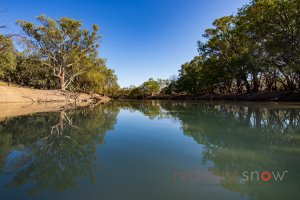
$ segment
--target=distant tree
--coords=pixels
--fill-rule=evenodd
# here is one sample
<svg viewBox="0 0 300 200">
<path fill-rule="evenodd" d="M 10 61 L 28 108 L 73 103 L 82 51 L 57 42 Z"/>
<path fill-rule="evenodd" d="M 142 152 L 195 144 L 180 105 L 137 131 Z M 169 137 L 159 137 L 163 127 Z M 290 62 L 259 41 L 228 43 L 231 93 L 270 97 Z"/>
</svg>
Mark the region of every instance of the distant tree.
<svg viewBox="0 0 300 200">
<path fill-rule="evenodd" d="M 201 57 L 196 57 L 190 62 L 188 62 L 182 65 L 180 70 L 179 71 L 179 77 L 178 82 L 179 90 L 182 91 L 186 91 L 190 93 L 195 94 L 199 93 L 202 88 L 201 88 L 200 84 L 204 82 L 201 82 L 201 71 L 203 66 Z"/>
<path fill-rule="evenodd" d="M 155 94 L 159 93 L 160 89 L 160 84 L 152 78 L 149 79 L 149 80 L 143 83 L 140 87 L 143 94 L 144 95 L 149 95 L 153 96 Z"/>
<path fill-rule="evenodd" d="M 133 86 L 132 88 L 131 86 L 128 96 L 131 98 L 141 98 L 143 97 L 143 93 L 140 87 L 137 87 Z"/>
<path fill-rule="evenodd" d="M 168 79 L 164 79 L 158 78 L 157 81 L 159 84 L 159 92 L 161 92 L 164 88 L 168 86 L 169 82 L 169 80 Z"/>
<path fill-rule="evenodd" d="M 170 94 L 170 95 L 178 92 L 178 86 L 177 77 L 174 75 L 172 75 L 167 81 L 167 83 L 166 88 L 165 86 L 161 92 L 163 94 Z"/>
<path fill-rule="evenodd" d="M 122 97 L 126 97 L 129 96 L 130 88 L 124 87 L 122 89 L 121 87 L 118 91 L 118 96 Z"/>
<path fill-rule="evenodd" d="M 110 96 L 117 96 L 119 91 L 120 87 L 117 82 L 117 76 L 115 74 L 114 70 L 106 68 L 104 72 L 105 77 L 105 81 L 104 94 Z"/>
</svg>

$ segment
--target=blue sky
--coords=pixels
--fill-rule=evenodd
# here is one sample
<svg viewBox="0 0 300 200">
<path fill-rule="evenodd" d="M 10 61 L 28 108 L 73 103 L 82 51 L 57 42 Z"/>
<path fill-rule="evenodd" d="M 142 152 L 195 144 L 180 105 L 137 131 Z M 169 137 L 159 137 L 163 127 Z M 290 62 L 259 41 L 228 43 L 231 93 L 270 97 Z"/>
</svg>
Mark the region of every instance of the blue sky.
<svg viewBox="0 0 300 200">
<path fill-rule="evenodd" d="M 210 27 L 214 19 L 227 15 L 234 14 L 238 8 L 247 3 L 249 0 L 93 0 L 25 0 L 0 0 L 0 23 L 8 26 L 7 32 L 20 32 L 20 30 L 15 24 L 16 20 L 22 19 L 34 22 L 37 15 L 44 14 L 55 19 L 65 16 L 80 20 L 83 22 L 85 28 L 91 28 L 92 24 L 96 24 L 100 26 L 100 34 L 103 36 L 99 53 L 100 57 L 106 58 L 108 67 L 114 69 L 118 77 L 118 81 L 121 86 L 138 85 L 150 78 L 168 78 L 172 75 L 177 75 L 179 69 L 182 64 L 190 60 L 197 55 L 197 49 L 196 45 L 197 41 L 202 39 L 202 35 L 205 29 Z"/>
</svg>

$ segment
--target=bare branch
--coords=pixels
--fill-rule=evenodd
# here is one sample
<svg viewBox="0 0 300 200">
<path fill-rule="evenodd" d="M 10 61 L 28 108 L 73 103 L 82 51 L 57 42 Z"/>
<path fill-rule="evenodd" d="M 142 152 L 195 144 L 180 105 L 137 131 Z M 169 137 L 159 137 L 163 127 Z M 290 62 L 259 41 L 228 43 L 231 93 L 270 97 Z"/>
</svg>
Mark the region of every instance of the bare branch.
<svg viewBox="0 0 300 200">
<path fill-rule="evenodd" d="M 81 72 L 78 72 L 71 76 L 70 78 L 66 83 L 66 89 L 69 85 L 74 79 L 75 78 L 81 74 L 83 73 L 83 71 L 79 71 Z"/>
</svg>

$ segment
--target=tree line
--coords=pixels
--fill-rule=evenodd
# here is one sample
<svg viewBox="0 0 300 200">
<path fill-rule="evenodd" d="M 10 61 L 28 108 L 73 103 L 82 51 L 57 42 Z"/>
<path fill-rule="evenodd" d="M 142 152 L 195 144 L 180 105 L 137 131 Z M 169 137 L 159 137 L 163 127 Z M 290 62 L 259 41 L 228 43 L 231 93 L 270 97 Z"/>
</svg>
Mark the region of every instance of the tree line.
<svg viewBox="0 0 300 200">
<path fill-rule="evenodd" d="M 236 14 L 219 18 L 213 22 L 213 27 L 205 30 L 203 36 L 204 40 L 197 42 L 199 55 L 195 56 L 191 61 L 185 63 L 181 66 L 178 76 L 164 81 L 168 83 L 158 93 L 165 94 L 180 93 L 195 94 L 199 95 L 217 93 L 221 94 L 242 93 L 251 93 L 261 91 L 288 90 L 300 90 L 300 0 L 254 0 L 237 10 Z M 130 96 L 137 96 L 131 94 L 143 93 L 143 86 L 127 88 L 127 94 Z M 148 96 L 157 92 L 157 89 L 152 92 L 148 92 Z"/>
<path fill-rule="evenodd" d="M 253 0 L 247 5 L 239 9 L 236 15 L 227 16 L 217 19 L 213 23 L 214 28 L 206 29 L 203 35 L 205 42 L 198 41 L 198 50 L 199 54 L 193 60 L 182 65 L 179 74 L 177 82 L 179 91 L 185 91 L 193 94 L 218 92 L 219 93 L 240 93 L 244 91 L 248 93 L 264 90 L 294 90 L 300 88 L 300 0 Z"/>
<path fill-rule="evenodd" d="M 249 93 L 261 91 L 288 90 L 300 90 L 300 0 L 253 0 L 238 10 L 236 14 L 219 18 L 213 22 L 213 27 L 206 29 L 203 35 L 204 41 L 197 41 L 198 55 L 190 61 L 183 64 L 179 70 L 179 74 L 167 80 L 159 79 L 150 79 L 139 86 L 131 86 L 127 88 L 120 88 L 117 83 L 117 78 L 112 69 L 107 68 L 105 60 L 99 57 L 97 53 L 101 38 L 98 34 L 99 27 L 95 24 L 90 31 L 82 28 L 82 22 L 64 17 L 57 20 L 42 15 L 37 18 L 39 25 L 20 20 L 16 23 L 23 29 L 25 36 L 18 39 L 20 47 L 16 48 L 16 42 L 8 35 L 0 34 L 0 80 L 24 86 L 37 88 L 69 90 L 92 92 L 114 96 L 125 96 L 135 98 L 163 94 L 185 93 L 199 95 L 217 93 L 221 94 L 242 93 Z"/>
<path fill-rule="evenodd" d="M 14 36 L 10 35 L 0 34 L 0 80 L 11 83 L 41 89 L 56 89 L 99 93 L 107 95 L 114 95 L 119 89 L 117 82 L 117 77 L 112 69 L 107 68 L 105 59 L 99 57 L 97 49 L 99 48 L 101 36 L 98 34 L 99 28 L 97 25 L 93 25 L 92 30 L 82 29 L 83 23 L 80 21 L 64 17 L 54 20 L 44 15 L 37 17 L 38 25 L 24 20 L 18 20 L 17 23 L 22 29 L 25 35 Z"/>
</svg>

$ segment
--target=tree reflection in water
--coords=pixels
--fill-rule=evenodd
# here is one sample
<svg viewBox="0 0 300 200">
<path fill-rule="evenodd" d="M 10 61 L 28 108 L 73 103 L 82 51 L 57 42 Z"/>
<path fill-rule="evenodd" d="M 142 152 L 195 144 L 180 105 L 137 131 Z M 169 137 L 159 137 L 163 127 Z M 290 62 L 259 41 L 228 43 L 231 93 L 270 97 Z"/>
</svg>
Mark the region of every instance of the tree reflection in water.
<svg viewBox="0 0 300 200">
<path fill-rule="evenodd" d="M 58 113 L 47 113 L 15 118 L 2 122 L 0 127 L 1 139 L 1 163 L 2 175 L 9 174 L 14 174 L 13 181 L 6 186 L 12 188 L 17 187 L 29 182 L 34 183 L 29 192 L 34 193 L 38 192 L 44 189 L 63 190 L 67 188 L 71 188 L 76 186 L 76 178 L 81 177 L 89 177 L 90 181 L 93 181 L 97 169 L 95 152 L 98 144 L 102 144 L 105 133 L 109 130 L 113 129 L 119 111 L 117 107 L 113 107 L 110 105 L 102 105 L 92 109 L 90 108 L 68 111 L 61 111 Z"/>
<path fill-rule="evenodd" d="M 174 120 L 181 125 L 182 132 L 191 137 L 198 143 L 203 145 L 202 154 L 203 163 L 211 161 L 214 165 L 213 175 L 221 177 L 221 184 L 223 188 L 244 194 L 253 199 L 294 199 L 300 196 L 300 175 L 298 171 L 300 167 L 300 108 L 292 105 L 256 104 L 244 104 L 197 102 L 155 101 L 114 101 L 107 104 L 91 108 L 34 115 L 14 118 L 0 123 L 0 164 L 3 174 L 12 173 L 15 177 L 8 187 L 17 187 L 29 182 L 35 183 L 30 192 L 36 192 L 48 188 L 60 190 L 76 186 L 76 177 L 88 177 L 92 182 L 97 170 L 95 152 L 98 144 L 102 144 L 106 132 L 114 128 L 119 110 L 139 111 L 152 120 L 169 119 Z M 273 181 L 266 183 L 262 181 L 241 181 L 244 170 L 249 171 L 289 171 L 283 182 Z"/>
<path fill-rule="evenodd" d="M 299 171 L 300 167 L 300 107 L 291 105 L 258 104 L 253 103 L 248 105 L 245 103 L 236 104 L 230 103 L 215 103 L 205 102 L 197 103 L 193 102 L 159 101 L 145 101 L 141 103 L 134 101 L 121 102 L 123 108 L 140 111 L 151 119 L 158 118 L 173 118 L 180 122 L 183 133 L 192 137 L 200 144 L 204 145 L 202 152 L 203 158 L 203 162 L 212 161 L 214 165 L 214 169 L 210 172 L 222 178 L 221 184 L 224 188 L 247 195 L 252 199 L 294 199 L 300 196 L 300 175 Z M 283 182 L 271 180 L 270 182 L 256 181 L 243 181 L 242 171 L 273 171 L 289 171 L 289 175 L 285 177 Z"/>
</svg>

